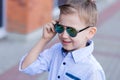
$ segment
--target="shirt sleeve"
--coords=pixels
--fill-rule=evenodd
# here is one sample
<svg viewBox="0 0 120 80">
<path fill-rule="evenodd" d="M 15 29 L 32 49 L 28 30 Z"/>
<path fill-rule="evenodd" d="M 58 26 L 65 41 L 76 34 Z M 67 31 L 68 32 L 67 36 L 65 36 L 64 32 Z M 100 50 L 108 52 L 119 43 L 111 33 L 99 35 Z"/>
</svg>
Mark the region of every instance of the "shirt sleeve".
<svg viewBox="0 0 120 80">
<path fill-rule="evenodd" d="M 44 72 L 44 71 L 48 71 L 51 59 L 52 59 L 53 50 L 49 49 L 47 49 L 41 53 L 40 54 L 37 59 L 36 61 L 35 61 L 26 68 L 25 69 L 21 69 L 21 67 L 22 63 L 27 55 L 23 56 L 23 57 L 20 62 L 19 67 L 19 71 L 20 71 L 27 74 L 32 75 L 33 75 Z"/>
<path fill-rule="evenodd" d="M 88 74 L 89 75 L 86 80 L 106 80 L 105 77 L 104 71 L 100 70 L 96 70 Z"/>
</svg>

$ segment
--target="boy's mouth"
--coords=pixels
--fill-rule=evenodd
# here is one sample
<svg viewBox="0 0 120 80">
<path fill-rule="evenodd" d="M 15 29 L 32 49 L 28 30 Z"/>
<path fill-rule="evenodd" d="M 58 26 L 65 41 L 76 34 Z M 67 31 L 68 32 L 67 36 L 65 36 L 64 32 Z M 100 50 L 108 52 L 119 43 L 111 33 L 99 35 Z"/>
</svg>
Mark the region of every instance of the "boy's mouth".
<svg viewBox="0 0 120 80">
<path fill-rule="evenodd" d="M 71 42 L 72 41 L 68 41 L 62 40 L 62 43 L 65 44 L 70 44 Z"/>
</svg>

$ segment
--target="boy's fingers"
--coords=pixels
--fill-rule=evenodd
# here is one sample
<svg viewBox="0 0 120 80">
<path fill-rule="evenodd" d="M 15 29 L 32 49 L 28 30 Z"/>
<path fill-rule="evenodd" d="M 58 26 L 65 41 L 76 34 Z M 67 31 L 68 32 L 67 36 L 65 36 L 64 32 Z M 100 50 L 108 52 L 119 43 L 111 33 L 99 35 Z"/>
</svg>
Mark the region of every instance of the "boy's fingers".
<svg viewBox="0 0 120 80">
<path fill-rule="evenodd" d="M 54 27 L 54 26 L 56 23 L 56 21 L 52 21 L 49 25 L 51 26 L 51 30 L 54 32 L 55 32 Z"/>
<path fill-rule="evenodd" d="M 44 25 L 44 28 L 49 32 L 55 32 L 54 27 L 54 26 L 56 23 L 57 22 L 53 20 L 53 21 L 50 22 L 52 23 L 48 23 Z"/>
<path fill-rule="evenodd" d="M 52 32 L 50 31 L 55 32 L 54 29 L 54 25 L 52 23 L 48 23 L 48 25 L 47 25 L 49 29 L 49 32 Z"/>
<path fill-rule="evenodd" d="M 52 23 L 53 24 L 55 24 L 57 22 L 53 20 Z"/>
<path fill-rule="evenodd" d="M 52 27 L 53 32 L 55 32 L 54 27 L 54 26 L 58 21 L 59 20 L 54 20 L 52 21 L 53 29 Z"/>
<path fill-rule="evenodd" d="M 53 19 L 52 24 L 56 24 L 58 21 L 59 20 L 54 20 Z"/>
</svg>

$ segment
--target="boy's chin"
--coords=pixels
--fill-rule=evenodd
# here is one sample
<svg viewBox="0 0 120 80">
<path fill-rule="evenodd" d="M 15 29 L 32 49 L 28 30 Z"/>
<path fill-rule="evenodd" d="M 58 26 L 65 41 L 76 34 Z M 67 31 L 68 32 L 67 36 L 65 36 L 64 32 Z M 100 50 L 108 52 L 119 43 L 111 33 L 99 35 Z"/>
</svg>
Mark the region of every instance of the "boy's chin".
<svg viewBox="0 0 120 80">
<path fill-rule="evenodd" d="M 65 47 L 63 46 L 64 49 L 68 51 L 72 51 L 76 49 L 69 47 Z"/>
</svg>

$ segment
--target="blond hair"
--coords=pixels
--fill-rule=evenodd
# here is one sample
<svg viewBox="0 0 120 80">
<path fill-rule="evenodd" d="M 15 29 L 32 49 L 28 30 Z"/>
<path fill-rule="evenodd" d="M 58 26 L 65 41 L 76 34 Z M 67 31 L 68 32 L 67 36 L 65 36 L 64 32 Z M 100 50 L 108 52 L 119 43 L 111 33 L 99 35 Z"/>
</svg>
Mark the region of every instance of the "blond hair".
<svg viewBox="0 0 120 80">
<path fill-rule="evenodd" d="M 97 22 L 98 13 L 97 12 L 97 8 L 95 2 L 92 0 L 65 0 L 65 2 L 59 5 L 60 13 L 61 14 L 71 14 L 76 12 L 77 11 L 81 20 L 82 18 L 84 20 L 86 25 L 89 26 L 96 26 Z"/>
</svg>

